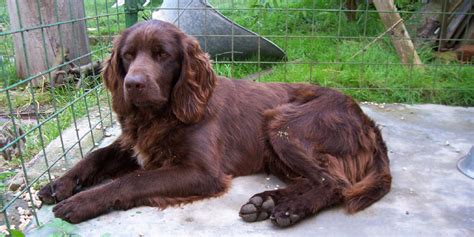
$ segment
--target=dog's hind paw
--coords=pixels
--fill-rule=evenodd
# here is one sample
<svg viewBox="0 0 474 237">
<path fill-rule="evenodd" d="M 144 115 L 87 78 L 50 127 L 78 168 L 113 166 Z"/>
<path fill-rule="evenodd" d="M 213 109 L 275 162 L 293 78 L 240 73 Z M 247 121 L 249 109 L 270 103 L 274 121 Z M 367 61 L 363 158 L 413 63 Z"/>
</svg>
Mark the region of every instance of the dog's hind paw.
<svg viewBox="0 0 474 237">
<path fill-rule="evenodd" d="M 301 220 L 305 218 L 306 214 L 304 209 L 292 202 L 288 202 L 290 203 L 281 203 L 275 207 L 271 216 L 270 219 L 273 224 L 279 227 L 287 227 L 292 225 L 295 224 Z"/>
</svg>

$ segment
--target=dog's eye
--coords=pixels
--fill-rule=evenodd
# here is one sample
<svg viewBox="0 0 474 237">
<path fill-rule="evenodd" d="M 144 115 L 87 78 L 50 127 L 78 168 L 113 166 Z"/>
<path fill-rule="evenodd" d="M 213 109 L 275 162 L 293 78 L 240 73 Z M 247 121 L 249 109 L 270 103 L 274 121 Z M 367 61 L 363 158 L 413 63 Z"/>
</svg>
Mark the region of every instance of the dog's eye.
<svg viewBox="0 0 474 237">
<path fill-rule="evenodd" d="M 165 58 L 169 55 L 166 52 L 159 48 L 156 49 L 154 49 L 153 52 L 154 57 Z"/>
<path fill-rule="evenodd" d="M 168 56 L 168 54 L 166 52 L 162 51 L 158 54 L 159 57 L 164 58 Z"/>
<path fill-rule="evenodd" d="M 124 59 L 129 61 L 132 60 L 133 60 L 134 56 L 132 53 L 125 53 L 123 56 Z"/>
</svg>

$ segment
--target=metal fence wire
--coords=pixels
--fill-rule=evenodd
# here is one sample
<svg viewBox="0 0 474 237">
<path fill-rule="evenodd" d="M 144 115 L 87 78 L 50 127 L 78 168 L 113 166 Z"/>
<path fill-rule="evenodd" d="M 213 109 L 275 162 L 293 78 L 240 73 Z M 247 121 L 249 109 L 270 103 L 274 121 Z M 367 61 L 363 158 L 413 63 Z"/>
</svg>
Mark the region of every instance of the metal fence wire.
<svg viewBox="0 0 474 237">
<path fill-rule="evenodd" d="M 212 55 L 213 65 L 218 74 L 234 78 L 268 82 L 306 82 L 336 88 L 362 101 L 385 103 L 435 103 L 466 106 L 474 105 L 474 70 L 472 58 L 474 51 L 473 3 L 469 0 L 394 0 L 396 9 L 382 8 L 385 3 L 394 1 L 339 0 L 212 0 L 208 3 L 229 19 L 259 35 L 239 36 L 234 33 L 239 25 L 231 25 L 231 34 L 197 34 L 205 51 L 212 40 L 231 39 L 233 48 L 241 37 L 255 37 L 259 43 L 254 55 L 246 58 L 235 57 L 233 49 L 227 57 Z M 100 78 L 100 63 L 108 56 L 113 38 L 126 28 L 139 21 L 149 19 L 161 5 L 162 1 L 127 0 L 123 1 L 107 0 L 30 0 L 0 0 L 0 128 L 0 207 L 2 214 L 0 218 L 0 230 L 4 235 L 15 229 L 23 231 L 30 227 L 45 224 L 36 213 L 41 204 L 36 197 L 37 190 L 63 172 L 92 149 L 98 146 L 101 139 L 108 136 L 106 128 L 115 124 L 109 94 L 105 91 Z M 284 51 L 286 56 L 283 60 L 266 60 L 261 54 L 260 36 L 272 41 Z M 211 11 L 207 8 L 181 4 L 176 8 L 160 9 L 164 11 Z M 402 52 L 396 42 L 411 42 L 413 51 Z M 403 59 L 403 53 L 408 54 L 408 61 Z M 205 27 L 214 27 L 210 21 Z M 187 3 L 191 0 L 179 0 Z"/>
</svg>

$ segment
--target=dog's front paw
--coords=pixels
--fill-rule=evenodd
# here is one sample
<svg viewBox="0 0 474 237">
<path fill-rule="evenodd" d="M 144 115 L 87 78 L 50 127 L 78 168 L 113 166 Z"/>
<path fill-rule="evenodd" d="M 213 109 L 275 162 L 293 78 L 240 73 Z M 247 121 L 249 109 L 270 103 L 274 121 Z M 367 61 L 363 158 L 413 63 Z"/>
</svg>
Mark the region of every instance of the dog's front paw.
<svg viewBox="0 0 474 237">
<path fill-rule="evenodd" d="M 98 198 L 99 194 L 90 191 L 86 191 L 77 194 L 57 204 L 53 209 L 55 217 L 60 218 L 71 223 L 79 223 L 86 220 L 93 218 L 100 215 L 107 211 L 107 207 L 101 201 L 100 203 Z"/>
<path fill-rule="evenodd" d="M 45 186 L 39 191 L 38 196 L 43 203 L 48 205 L 56 203 L 66 199 L 72 196 L 77 188 L 77 182 L 67 177 L 63 177 L 59 179 L 51 182 Z"/>
</svg>

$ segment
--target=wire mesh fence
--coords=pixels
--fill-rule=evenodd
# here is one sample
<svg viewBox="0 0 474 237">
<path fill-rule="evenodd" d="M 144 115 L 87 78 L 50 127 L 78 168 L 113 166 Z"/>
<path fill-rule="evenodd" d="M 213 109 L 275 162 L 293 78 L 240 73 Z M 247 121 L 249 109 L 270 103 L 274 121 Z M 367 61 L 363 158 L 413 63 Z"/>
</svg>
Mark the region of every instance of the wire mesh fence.
<svg viewBox="0 0 474 237">
<path fill-rule="evenodd" d="M 115 1 L 66 1 L 62 0 L 46 1 L 27 1 L 10 0 L 2 2 L 1 11 L 2 20 L 1 45 L 1 64 L 2 85 L 0 95 L 0 117 L 2 128 L 2 168 L 2 186 L 1 205 L 2 217 L 0 221 L 5 229 L 24 229 L 31 221 L 36 225 L 41 224 L 35 212 L 39 206 L 33 190 L 37 189 L 42 179 L 50 181 L 54 178 L 50 171 L 54 167 L 62 160 L 67 162 L 70 151 L 79 147 L 81 157 L 94 146 L 84 147 L 84 139 L 89 135 L 94 145 L 103 135 L 103 129 L 112 123 L 112 115 L 108 98 L 101 85 L 96 62 L 101 61 L 107 56 L 112 37 L 125 27 L 122 8 L 111 8 Z M 47 152 L 47 145 L 56 138 L 60 141 L 55 145 L 61 148 L 53 152 Z M 31 164 L 35 162 L 44 164 L 39 172 L 33 172 Z M 64 136 L 64 130 L 72 126 L 76 133 L 68 133 L 69 138 Z M 85 116 L 87 126 L 81 128 L 78 121 Z M 17 186 L 11 184 L 15 178 L 19 179 Z M 82 46 L 78 44 L 81 38 L 86 37 Z M 79 52 L 78 47 L 84 48 Z"/>
<path fill-rule="evenodd" d="M 469 106 L 474 104 L 474 70 L 472 58 L 474 41 L 473 4 L 470 0 L 395 1 L 396 9 L 384 8 L 383 4 L 392 1 L 312 0 L 213 0 L 208 2 L 216 10 L 237 24 L 230 24 L 230 33 L 212 34 L 213 20 L 205 21 L 203 34 L 193 34 L 200 40 L 202 48 L 208 51 L 216 41 L 230 39 L 230 48 L 226 55 L 217 53 L 211 55 L 216 73 L 228 77 L 266 82 L 307 82 L 339 89 L 361 101 L 370 101 L 384 103 L 436 103 Z M 0 153 L 1 225 L 5 234 L 9 230 L 44 224 L 36 215 L 39 205 L 35 193 L 38 188 L 54 178 L 53 170 L 66 170 L 77 157 L 81 158 L 107 135 L 105 129 L 114 123 L 109 97 L 103 87 L 99 75 L 101 62 L 108 56 L 112 40 L 121 30 L 139 20 L 150 19 L 163 1 L 67 0 L 30 1 L 4 0 L 0 2 L 0 74 L 2 78 L 0 93 Z M 204 17 L 211 17 L 213 11 L 204 4 L 201 8 L 190 4 L 191 0 L 179 0 L 177 7 L 161 8 L 161 11 L 178 11 L 177 25 L 182 24 L 180 17 L 186 10 L 197 16 L 197 12 L 205 12 Z M 263 57 L 262 44 L 263 39 L 269 39 L 285 52 L 284 59 L 267 59 Z M 239 57 L 238 41 L 247 37 L 256 39 L 257 49 L 249 57 Z M 259 35 L 237 35 L 241 26 Z M 406 45 L 396 46 L 410 42 L 413 46 L 406 51 Z"/>
</svg>

